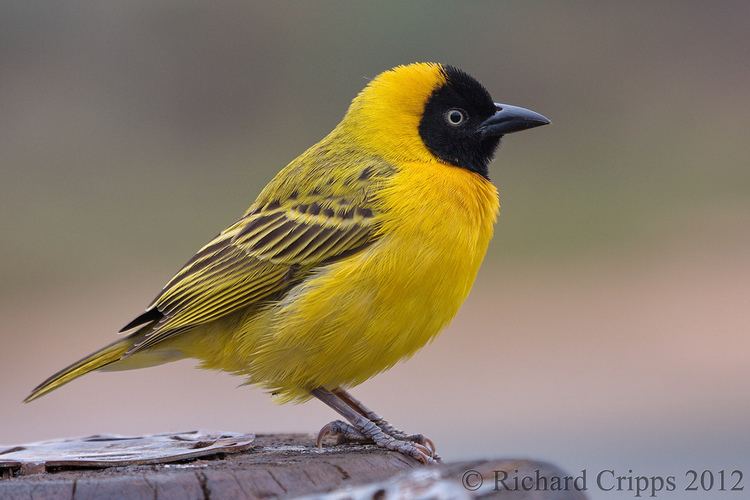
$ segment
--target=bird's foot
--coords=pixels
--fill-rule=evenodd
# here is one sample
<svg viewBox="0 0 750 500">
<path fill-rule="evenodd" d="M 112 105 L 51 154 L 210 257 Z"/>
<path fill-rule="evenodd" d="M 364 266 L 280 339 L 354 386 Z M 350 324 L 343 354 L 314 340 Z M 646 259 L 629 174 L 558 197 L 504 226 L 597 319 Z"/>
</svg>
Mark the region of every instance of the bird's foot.
<svg viewBox="0 0 750 500">
<path fill-rule="evenodd" d="M 364 439 L 370 440 L 377 446 L 409 456 L 424 464 L 432 464 L 440 462 L 440 457 L 436 456 L 433 442 L 421 435 L 408 435 L 394 428 L 383 419 L 368 409 L 344 390 L 339 388 L 332 392 L 322 387 L 318 387 L 310 391 L 311 395 L 322 401 L 343 416 L 350 424 L 340 421 L 335 421 L 323 427 L 318 436 L 317 443 L 320 447 L 323 439 L 329 435 L 342 435 L 346 438 L 355 438 L 359 443 Z"/>
<path fill-rule="evenodd" d="M 441 461 L 440 457 L 433 454 L 433 451 L 423 445 L 416 442 L 397 439 L 381 432 L 380 435 L 376 435 L 373 440 L 377 446 L 390 450 L 395 451 L 413 458 L 424 464 L 435 464 Z"/>
<path fill-rule="evenodd" d="M 420 434 L 409 435 L 393 428 L 389 425 L 387 430 L 382 428 L 376 423 L 380 432 L 371 437 L 367 436 L 352 425 L 340 420 L 336 420 L 327 424 L 319 431 L 316 441 L 317 447 L 322 447 L 322 443 L 325 437 L 336 437 L 336 444 L 352 443 L 357 444 L 373 443 L 379 446 L 411 456 L 423 463 L 433 463 L 440 462 L 441 458 L 436 453 L 433 441 Z"/>
<path fill-rule="evenodd" d="M 337 396 L 374 424 L 384 433 L 398 440 L 414 442 L 428 448 L 432 457 L 439 460 L 439 456 L 436 453 L 436 446 L 432 440 L 421 434 L 408 434 L 394 427 L 382 417 L 372 410 L 367 407 L 360 401 L 343 388 L 337 388 L 332 392 Z"/>
<path fill-rule="evenodd" d="M 432 440 L 422 434 L 408 434 L 393 427 L 387 422 L 381 419 L 374 422 L 386 434 L 398 440 L 413 442 L 421 445 L 429 449 L 432 457 L 439 459 L 439 457 L 436 452 L 436 446 Z"/>
</svg>

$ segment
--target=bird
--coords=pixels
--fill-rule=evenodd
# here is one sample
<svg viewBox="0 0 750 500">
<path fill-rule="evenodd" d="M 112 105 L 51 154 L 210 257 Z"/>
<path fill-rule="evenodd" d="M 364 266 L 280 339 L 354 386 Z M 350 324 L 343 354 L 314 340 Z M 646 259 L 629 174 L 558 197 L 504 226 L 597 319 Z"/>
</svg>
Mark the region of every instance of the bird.
<svg viewBox="0 0 750 500">
<path fill-rule="evenodd" d="M 27 403 L 91 371 L 116 371 L 153 366 L 185 358 L 197 359 L 201 368 L 225 371 L 243 378 L 246 383 L 267 390 L 280 404 L 318 399 L 343 417 L 324 426 L 316 437 L 318 446 L 329 439 L 366 442 L 409 456 L 425 464 L 440 460 L 433 441 L 423 435 L 403 433 L 350 394 L 349 390 L 417 352 L 447 326 L 467 298 L 491 240 L 500 206 L 498 190 L 489 177 L 489 167 L 503 136 L 551 123 L 545 116 L 525 108 L 495 102 L 484 86 L 463 70 L 448 64 L 420 62 L 393 67 L 375 76 L 351 102 L 342 120 L 331 132 L 280 170 L 239 218 L 204 246 L 168 281 L 144 312 L 123 326 L 119 339 L 52 375 L 31 391 Z"/>
</svg>

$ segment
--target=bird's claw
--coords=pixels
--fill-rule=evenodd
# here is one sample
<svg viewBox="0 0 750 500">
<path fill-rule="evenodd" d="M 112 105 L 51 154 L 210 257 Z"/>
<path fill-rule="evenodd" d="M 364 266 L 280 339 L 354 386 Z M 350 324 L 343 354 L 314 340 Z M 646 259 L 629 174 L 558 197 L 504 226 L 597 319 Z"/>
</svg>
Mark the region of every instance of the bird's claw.
<svg viewBox="0 0 750 500">
<path fill-rule="evenodd" d="M 426 447 L 418 443 L 411 441 L 397 439 L 390 436 L 384 439 L 376 441 L 376 445 L 409 456 L 426 465 L 439 463 L 440 459 L 434 457 L 431 451 Z"/>
<path fill-rule="evenodd" d="M 351 425 L 340 420 L 336 420 L 331 422 L 330 422 L 320 429 L 316 439 L 316 445 L 318 448 L 322 448 L 323 440 L 329 436 L 336 436 L 336 444 L 351 443 L 363 443 L 372 442 L 372 440 L 364 435 Z"/>
<path fill-rule="evenodd" d="M 425 436 L 421 434 L 413 434 L 411 435 L 406 435 L 401 439 L 408 441 L 420 444 L 421 445 L 429 450 L 431 456 L 436 457 L 436 447 L 433 441 Z"/>
<path fill-rule="evenodd" d="M 433 441 L 422 434 L 407 434 L 400 431 L 395 430 L 390 432 L 384 431 L 391 436 L 397 439 L 417 443 L 429 449 L 430 455 L 434 458 L 439 458 L 436 452 L 436 447 Z"/>
</svg>

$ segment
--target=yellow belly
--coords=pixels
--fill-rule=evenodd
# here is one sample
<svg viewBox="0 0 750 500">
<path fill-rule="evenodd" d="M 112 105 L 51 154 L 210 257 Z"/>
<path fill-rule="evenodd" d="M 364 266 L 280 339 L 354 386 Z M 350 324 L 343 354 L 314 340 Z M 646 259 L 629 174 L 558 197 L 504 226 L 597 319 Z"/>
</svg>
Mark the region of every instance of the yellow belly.
<svg viewBox="0 0 750 500">
<path fill-rule="evenodd" d="M 353 386 L 390 367 L 398 361 L 415 353 L 450 322 L 469 293 L 490 240 L 499 204 L 495 187 L 484 179 L 461 169 L 435 164 L 425 168 L 408 169 L 399 173 L 400 179 L 384 190 L 381 200 L 387 215 L 382 222 L 382 237 L 365 251 L 320 269 L 278 302 L 258 311 L 225 318 L 203 331 L 188 335 L 180 342 L 189 355 L 203 359 L 205 367 L 223 369 L 247 376 L 249 381 L 273 391 L 284 401 L 306 399 L 310 389 L 317 387 Z"/>
</svg>

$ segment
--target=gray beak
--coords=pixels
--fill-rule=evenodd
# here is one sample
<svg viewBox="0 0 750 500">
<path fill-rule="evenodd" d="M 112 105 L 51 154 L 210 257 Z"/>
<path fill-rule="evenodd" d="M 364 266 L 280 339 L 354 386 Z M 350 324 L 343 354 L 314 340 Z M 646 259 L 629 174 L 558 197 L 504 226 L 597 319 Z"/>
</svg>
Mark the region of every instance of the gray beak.
<svg viewBox="0 0 750 500">
<path fill-rule="evenodd" d="M 495 103 L 497 111 L 480 125 L 479 130 L 484 137 L 499 137 L 504 135 L 529 129 L 549 124 L 550 120 L 544 116 L 531 110 L 516 106 L 498 103 Z"/>
</svg>

